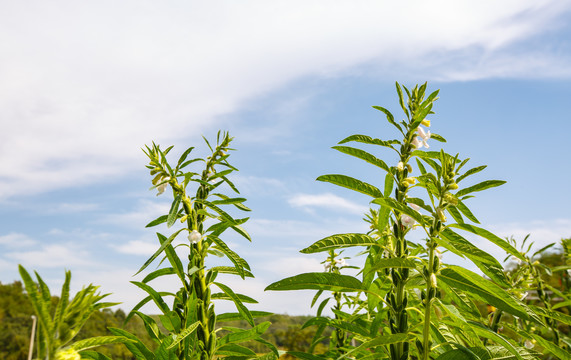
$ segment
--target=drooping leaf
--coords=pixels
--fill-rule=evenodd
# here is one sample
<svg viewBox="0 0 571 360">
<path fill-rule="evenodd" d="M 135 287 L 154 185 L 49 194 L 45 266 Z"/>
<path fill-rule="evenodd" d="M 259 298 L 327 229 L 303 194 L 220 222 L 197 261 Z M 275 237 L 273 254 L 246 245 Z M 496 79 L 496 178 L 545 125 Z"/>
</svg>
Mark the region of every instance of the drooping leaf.
<svg viewBox="0 0 571 360">
<path fill-rule="evenodd" d="M 451 224 L 450 227 L 458 228 L 462 230 L 467 231 L 480 236 L 490 241 L 505 250 L 506 252 L 523 261 L 526 261 L 525 257 L 507 241 L 502 239 L 485 229 L 477 227 L 473 225 L 465 224 Z"/>
<path fill-rule="evenodd" d="M 85 350 L 89 349 L 103 345 L 110 344 L 119 343 L 134 342 L 127 337 L 121 336 L 97 336 L 74 342 L 70 347 L 77 351 Z"/>
<path fill-rule="evenodd" d="M 158 292 L 150 286 L 144 283 L 135 281 L 131 281 L 131 283 L 132 283 L 146 292 L 150 295 L 154 302 L 164 314 L 167 314 L 170 310 L 168 306 L 164 301 L 160 293 Z"/>
<path fill-rule="evenodd" d="M 302 253 L 315 253 L 324 251 L 328 251 L 333 249 L 356 246 L 368 246 L 377 245 L 377 241 L 368 235 L 364 234 L 352 233 L 347 234 L 342 234 L 332 235 L 318 241 L 314 243 L 308 247 L 299 251 Z"/>
<path fill-rule="evenodd" d="M 532 320 L 541 323 L 541 319 L 528 308 L 513 297 L 499 286 L 490 281 L 485 279 L 481 276 L 459 266 L 450 265 L 442 270 L 438 277 L 438 279 L 444 282 L 449 286 L 453 287 L 461 291 L 468 293 L 482 301 L 489 303 L 497 308 L 526 320 Z"/>
<path fill-rule="evenodd" d="M 492 279 L 506 288 L 511 287 L 505 275 L 504 269 L 498 261 L 494 257 L 477 247 L 461 236 L 448 228 L 447 228 L 440 233 L 440 238 L 435 238 L 437 243 L 457 255 L 470 259 L 478 268 Z"/>
<path fill-rule="evenodd" d="M 216 286 L 222 290 L 225 294 L 229 296 L 236 306 L 237 310 L 241 314 L 243 319 L 247 321 L 251 326 L 255 326 L 252 315 L 248 309 L 244 306 L 239 297 L 235 294 L 231 288 L 223 284 L 217 282 L 213 282 Z"/>
<path fill-rule="evenodd" d="M 468 323 L 471 327 L 473 331 L 480 336 L 487 338 L 503 346 L 508 350 L 519 360 L 523 360 L 523 357 L 519 353 L 515 347 L 507 339 L 491 330 L 487 327 L 479 323 L 472 321 L 468 321 Z"/>
</svg>

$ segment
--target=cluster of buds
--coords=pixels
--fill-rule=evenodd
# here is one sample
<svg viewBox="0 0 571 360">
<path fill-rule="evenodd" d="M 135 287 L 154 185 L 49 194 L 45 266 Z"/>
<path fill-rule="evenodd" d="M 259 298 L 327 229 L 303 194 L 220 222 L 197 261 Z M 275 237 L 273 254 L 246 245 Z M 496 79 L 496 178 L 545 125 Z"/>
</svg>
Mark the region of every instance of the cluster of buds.
<svg viewBox="0 0 571 360">
<path fill-rule="evenodd" d="M 156 185 L 157 192 L 157 196 L 163 194 L 169 184 L 170 178 L 169 176 L 158 175 L 153 181 L 153 185 Z"/>
<path fill-rule="evenodd" d="M 330 261 L 326 262 L 324 266 L 325 271 L 327 272 L 331 270 L 333 268 L 340 268 L 346 266 L 347 266 L 346 260 L 343 258 L 340 259 L 338 258 L 334 259 L 330 259 Z"/>
</svg>

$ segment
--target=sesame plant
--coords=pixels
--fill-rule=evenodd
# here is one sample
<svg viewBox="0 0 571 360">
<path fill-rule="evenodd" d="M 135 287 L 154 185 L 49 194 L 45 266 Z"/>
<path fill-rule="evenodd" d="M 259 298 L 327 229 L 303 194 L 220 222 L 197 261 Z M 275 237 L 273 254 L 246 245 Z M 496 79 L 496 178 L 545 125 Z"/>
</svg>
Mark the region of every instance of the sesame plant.
<svg viewBox="0 0 571 360">
<path fill-rule="evenodd" d="M 73 340 L 85 323 L 95 311 L 119 304 L 100 301 L 110 294 L 101 295 L 97 291 L 98 287 L 91 284 L 81 290 L 70 300 L 70 292 L 71 272 L 67 270 L 59 299 L 53 298 L 49 288 L 40 275 L 35 271 L 36 283 L 23 266 L 19 264 L 19 272 L 35 313 L 38 319 L 38 328 L 35 342 L 36 348 L 34 358 L 44 360 L 78 360 L 83 356 L 88 356 L 92 353 L 89 349 L 102 345 L 121 342 L 128 342 L 129 340 L 120 336 L 101 336 L 75 341 Z"/>
<path fill-rule="evenodd" d="M 540 351 L 564 359 L 571 356 L 558 342 L 546 341 L 532 350 L 524 342 L 536 339 L 536 335 L 518 327 L 509 334 L 502 333 L 498 323 L 501 312 L 519 320 L 518 324 L 552 325 L 551 317 L 568 324 L 568 319 L 545 308 L 528 306 L 512 289 L 513 285 L 499 261 L 468 239 L 465 234 L 490 242 L 523 263 L 530 260 L 509 242 L 480 227 L 478 219 L 466 205 L 475 193 L 502 185 L 505 181 L 485 180 L 465 185 L 473 175 L 480 173 L 486 166 L 468 167 L 468 160 L 446 152 L 429 150 L 432 141 L 445 142 L 444 137 L 430 132 L 432 108 L 439 92 L 426 93 L 426 84 L 409 89 L 396 83 L 398 98 L 406 119 L 398 122 L 390 111 L 380 106 L 373 106 L 382 113 L 398 135 L 398 139 L 384 140 L 365 135 L 352 135 L 340 141 L 333 149 L 367 162 L 381 181 L 378 186 L 343 174 L 322 175 L 318 179 L 369 196 L 371 208 L 366 220 L 371 227 L 368 233 L 335 234 L 322 239 L 303 249 L 302 253 L 334 252 L 344 248 L 361 247 L 366 258 L 358 276 L 343 275 L 338 271 L 300 274 L 271 284 L 265 290 L 293 290 L 310 289 L 335 294 L 351 294 L 350 314 L 334 310 L 335 320 L 326 324 L 353 341 L 344 341 L 337 354 L 341 357 L 400 360 L 413 359 L 536 359 Z M 447 264 L 442 261 L 442 252 L 452 253 L 470 261 L 484 276 L 460 266 Z M 368 151 L 346 144 L 357 143 L 392 153 L 393 157 L 387 162 Z M 315 360 L 331 357 L 312 353 L 294 353 L 298 358 Z M 480 309 L 487 304 L 495 309 L 491 315 Z M 309 321 L 318 326 L 324 322 L 318 318 Z M 410 241 L 414 233 L 424 241 Z"/>
<path fill-rule="evenodd" d="M 147 167 L 152 177 L 152 189 L 156 189 L 158 195 L 170 193 L 173 199 L 169 212 L 150 222 L 147 227 L 164 226 L 173 233 L 167 235 L 157 232 L 158 248 L 139 270 L 139 274 L 156 260 L 161 259 L 159 267 L 145 276 L 144 280 L 131 282 L 147 293 L 146 297 L 136 305 L 127 318 L 135 315 L 141 318 L 149 334 L 156 344 L 156 349 L 149 349 L 135 336 L 117 328 L 111 329 L 113 333 L 131 339 L 124 343 L 137 359 L 153 360 L 178 359 L 249 358 L 258 356 L 255 352 L 239 344 L 253 339 L 264 344 L 272 351 L 266 356 L 275 358 L 279 355 L 277 349 L 259 337 L 270 326 L 269 322 L 256 324 L 253 318 L 271 313 L 250 311 L 243 303 L 256 303 L 253 298 L 234 292 L 231 287 L 217 280 L 219 274 L 235 275 L 241 278 L 252 277 L 248 263 L 230 248 L 222 238 L 229 229 L 251 242 L 249 234 L 241 227 L 249 218 L 235 218 L 223 207 L 231 207 L 240 211 L 251 211 L 244 204 L 246 198 L 226 196 L 222 191 L 227 190 L 240 194 L 228 175 L 237 170 L 228 162 L 231 138 L 228 134 L 219 132 L 215 147 L 205 140 L 211 154 L 205 158 L 187 159 L 194 148 L 186 149 L 173 167 L 167 158 L 172 146 L 164 150 L 158 145 L 147 146 L 144 151 L 150 162 Z M 181 286 L 177 292 L 155 290 L 151 283 L 168 276 L 177 278 Z M 215 301 L 232 301 L 238 312 L 217 314 L 215 310 Z M 157 318 L 140 312 L 141 307 L 152 301 L 162 313 Z M 244 329 L 217 326 L 223 322 L 244 319 L 252 328 Z M 212 266 L 208 261 L 209 254 L 225 258 L 229 261 L 229 266 Z M 219 330 L 225 330 L 226 335 L 219 337 Z M 203 165 L 197 169 L 188 170 L 197 165 Z M 181 258 L 180 253 L 187 254 Z"/>
</svg>

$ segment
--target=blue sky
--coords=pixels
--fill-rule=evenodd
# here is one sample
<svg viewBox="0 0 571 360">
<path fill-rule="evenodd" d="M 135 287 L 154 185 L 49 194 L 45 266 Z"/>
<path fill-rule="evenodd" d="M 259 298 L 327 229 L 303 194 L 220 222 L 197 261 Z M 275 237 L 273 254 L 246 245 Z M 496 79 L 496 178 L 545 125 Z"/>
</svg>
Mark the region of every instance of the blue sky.
<svg viewBox="0 0 571 360">
<path fill-rule="evenodd" d="M 231 160 L 241 171 L 233 178 L 253 211 L 245 227 L 253 237 L 251 245 L 236 237 L 226 239 L 251 265 L 256 279 L 231 283 L 237 289 L 260 300 L 259 309 L 292 314 L 308 314 L 311 293 L 263 293 L 263 288 L 273 281 L 305 271 L 322 271 L 321 256 L 302 255 L 297 251 L 330 234 L 367 231 L 361 215 L 368 207 L 368 198 L 314 179 L 322 174 L 343 173 L 379 182 L 382 176 L 369 166 L 329 148 L 355 132 L 383 138 L 396 135 L 373 105 L 385 106 L 401 119 L 394 84 L 396 80 L 410 87 L 428 80 L 430 90 L 440 89 L 440 98 L 435 104 L 431 130 L 447 138 L 446 151 L 470 158 L 473 165 L 490 165 L 475 181 L 502 179 L 508 184 L 479 194 L 469 205 L 484 226 L 501 236 L 530 236 L 539 246 L 571 236 L 569 145 L 571 129 L 568 105 L 571 94 L 571 1 L 437 1 L 378 2 L 261 1 L 204 3 L 176 1 L 155 2 L 143 1 L 80 3 L 72 1 L 15 3 L 0 3 L 0 262 L 0 282 L 7 283 L 18 279 L 17 263 L 39 271 L 54 289 L 62 285 L 64 269 L 72 270 L 75 289 L 94 282 L 129 310 L 143 294 L 127 282 L 157 246 L 153 231 L 143 225 L 169 209 L 169 199 L 149 191 L 150 181 L 141 147 L 154 141 L 165 147 L 174 143 L 174 155 L 193 145 L 204 150 L 201 134 L 211 139 L 219 129 L 228 130 L 235 139 Z M 486 241 L 473 238 L 474 243 L 502 259 L 503 254 Z M 389 163 L 394 161 L 390 153 L 375 153 Z M 472 268 L 469 263 L 450 257 L 450 261 Z"/>
</svg>

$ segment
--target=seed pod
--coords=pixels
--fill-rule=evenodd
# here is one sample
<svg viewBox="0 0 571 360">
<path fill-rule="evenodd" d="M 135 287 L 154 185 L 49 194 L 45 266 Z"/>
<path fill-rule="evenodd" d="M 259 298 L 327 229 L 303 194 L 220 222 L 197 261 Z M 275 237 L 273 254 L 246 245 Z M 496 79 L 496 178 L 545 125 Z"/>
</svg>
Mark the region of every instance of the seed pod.
<svg viewBox="0 0 571 360">
<path fill-rule="evenodd" d="M 418 350 L 419 354 L 421 354 L 425 351 L 423 351 L 423 346 L 421 341 L 417 339 L 416 338 L 415 344 Z"/>
<path fill-rule="evenodd" d="M 432 269 L 434 273 L 438 272 L 439 267 L 440 265 L 440 261 L 438 256 L 435 256 L 434 259 L 433 265 L 433 269 Z"/>
</svg>

